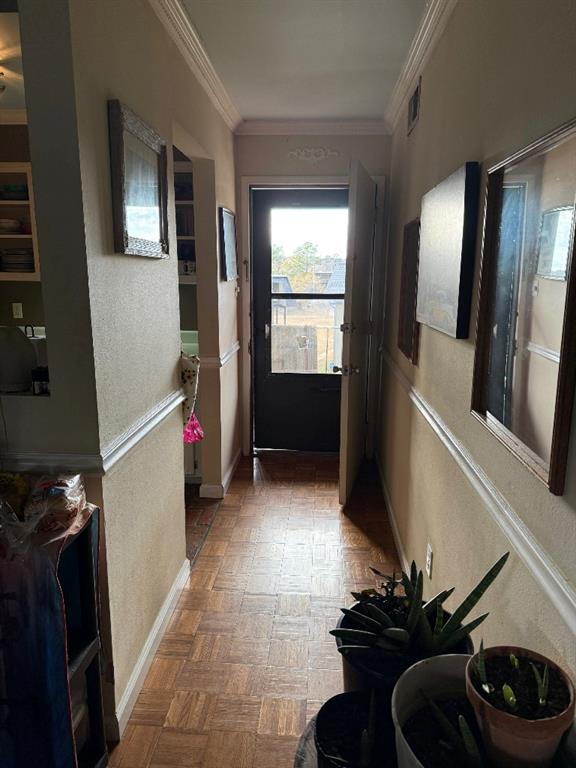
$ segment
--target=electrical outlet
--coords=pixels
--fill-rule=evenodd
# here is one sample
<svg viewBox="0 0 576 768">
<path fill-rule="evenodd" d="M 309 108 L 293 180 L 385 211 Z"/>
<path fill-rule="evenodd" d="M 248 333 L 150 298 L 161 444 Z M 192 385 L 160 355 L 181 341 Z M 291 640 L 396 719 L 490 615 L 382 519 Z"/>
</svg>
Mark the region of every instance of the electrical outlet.
<svg viewBox="0 0 576 768">
<path fill-rule="evenodd" d="M 432 547 L 430 543 L 427 544 L 425 569 L 427 574 L 430 579 L 432 578 L 433 552 Z"/>
<path fill-rule="evenodd" d="M 23 307 L 22 303 L 12 303 L 12 310 L 13 318 L 16 319 L 23 319 Z"/>
</svg>

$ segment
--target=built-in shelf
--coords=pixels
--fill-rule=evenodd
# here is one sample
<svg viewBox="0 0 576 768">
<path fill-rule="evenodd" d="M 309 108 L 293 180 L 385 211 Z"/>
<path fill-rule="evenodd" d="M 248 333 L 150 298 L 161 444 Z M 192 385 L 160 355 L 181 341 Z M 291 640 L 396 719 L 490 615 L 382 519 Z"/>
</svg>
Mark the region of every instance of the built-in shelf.
<svg viewBox="0 0 576 768">
<path fill-rule="evenodd" d="M 22 223 L 24 229 L 29 227 L 30 232 L 25 234 L 19 233 L 0 233 L 0 251 L 10 249 L 9 241 L 13 241 L 26 244 L 24 247 L 31 249 L 33 257 L 34 271 L 17 272 L 2 271 L 0 261 L 0 282 L 24 282 L 40 280 L 40 271 L 35 216 L 31 163 L 23 163 L 1 162 L 0 167 L 0 185 L 2 194 L 7 194 L 12 186 L 17 185 L 21 188 L 20 194 L 26 194 L 27 198 L 21 200 L 0 198 L 0 206 L 7 208 L 20 208 L 19 212 L 13 214 L 13 218 L 18 218 Z M 10 216 L 10 212 L 6 212 L 6 217 Z"/>
<path fill-rule="evenodd" d="M 191 200 L 175 200 L 176 205 L 193 205 L 194 201 L 190 199 Z"/>
<path fill-rule="evenodd" d="M 0 271 L 0 282 L 6 281 L 13 282 L 17 282 L 40 281 L 40 276 L 39 272 L 8 272 Z"/>
<path fill-rule="evenodd" d="M 74 680 L 78 675 L 86 672 L 86 670 L 100 650 L 100 642 L 98 637 L 96 637 L 77 653 L 70 661 L 68 665 L 68 677 L 70 681 Z"/>
<path fill-rule="evenodd" d="M 195 236 L 181 235 L 177 235 L 177 240 L 182 241 L 193 241 L 195 240 Z"/>
<path fill-rule="evenodd" d="M 179 283 L 181 284 L 196 285 L 197 283 L 197 278 L 196 274 L 193 274 L 189 275 L 179 275 Z"/>
</svg>

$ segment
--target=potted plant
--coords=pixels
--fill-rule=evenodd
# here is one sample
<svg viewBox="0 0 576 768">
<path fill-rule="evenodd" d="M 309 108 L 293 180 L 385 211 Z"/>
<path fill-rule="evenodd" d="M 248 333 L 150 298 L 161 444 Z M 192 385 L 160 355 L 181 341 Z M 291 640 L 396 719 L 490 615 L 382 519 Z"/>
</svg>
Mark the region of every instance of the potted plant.
<svg viewBox="0 0 576 768">
<path fill-rule="evenodd" d="M 449 653 L 472 653 L 473 649 L 469 635 L 489 614 L 484 614 L 463 626 L 464 621 L 502 569 L 508 557 L 507 552 L 491 568 L 455 611 L 451 614 L 444 609 L 444 604 L 455 588 L 442 591 L 430 600 L 423 601 L 423 573 L 412 563 L 410 574 L 402 573 L 401 580 L 372 569 L 381 582 L 379 588 L 351 594 L 358 601 L 348 609 L 341 609 L 343 614 L 336 629 L 330 631 L 336 638 L 338 650 L 342 654 L 344 687 L 347 691 L 376 687 L 386 691 L 389 701 L 394 686 L 401 674 L 414 663 L 428 657 Z"/>
<path fill-rule="evenodd" d="M 335 695 L 322 706 L 317 715 L 315 730 L 315 741 L 318 763 L 318 768 L 374 768 L 382 762 L 377 759 L 379 751 L 377 704 L 377 693 L 374 689 L 370 691 L 358 691 Z"/>
<path fill-rule="evenodd" d="M 466 669 L 466 690 L 484 740 L 487 753 L 495 766 L 509 768 L 545 768 L 551 764 L 562 737 L 574 721 L 575 701 L 574 687 L 568 675 L 555 663 L 534 651 L 514 646 L 499 646 L 486 649 L 481 645 L 480 652 L 471 658 Z"/>
<path fill-rule="evenodd" d="M 474 718 L 474 713 L 466 697 L 465 671 L 470 655 L 450 654 L 426 659 L 415 664 L 402 674 L 394 689 L 392 699 L 392 717 L 394 723 L 398 768 L 444 768 L 451 766 L 462 768 L 479 768 L 485 765 L 481 741 Z"/>
</svg>

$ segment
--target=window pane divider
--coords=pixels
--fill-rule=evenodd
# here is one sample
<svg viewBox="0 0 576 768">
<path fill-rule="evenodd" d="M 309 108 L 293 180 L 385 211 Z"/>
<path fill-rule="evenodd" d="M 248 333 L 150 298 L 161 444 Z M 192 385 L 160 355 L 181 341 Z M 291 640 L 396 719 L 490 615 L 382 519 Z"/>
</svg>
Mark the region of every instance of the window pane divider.
<svg viewBox="0 0 576 768">
<path fill-rule="evenodd" d="M 271 299 L 300 300 L 341 300 L 345 298 L 345 294 L 335 293 L 328 294 L 314 293 L 277 293 L 273 292 L 271 295 Z"/>
</svg>

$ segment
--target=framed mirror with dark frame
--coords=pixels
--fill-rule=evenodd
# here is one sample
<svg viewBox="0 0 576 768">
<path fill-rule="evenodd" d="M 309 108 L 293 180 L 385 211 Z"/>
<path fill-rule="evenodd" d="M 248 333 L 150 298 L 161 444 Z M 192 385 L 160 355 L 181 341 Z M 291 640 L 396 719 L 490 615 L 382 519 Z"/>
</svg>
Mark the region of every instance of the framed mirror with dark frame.
<svg viewBox="0 0 576 768">
<path fill-rule="evenodd" d="M 165 258 L 169 252 L 167 204 L 167 161 L 166 142 L 138 116 L 118 100 L 109 100 L 108 105 L 114 236 L 114 248 L 117 253 L 156 258 Z"/>
<path fill-rule="evenodd" d="M 488 169 L 488 177 L 472 403 L 472 413 L 537 476 L 556 495 L 563 495 L 576 379 L 576 268 L 574 264 L 576 180 L 576 119 Z"/>
</svg>

